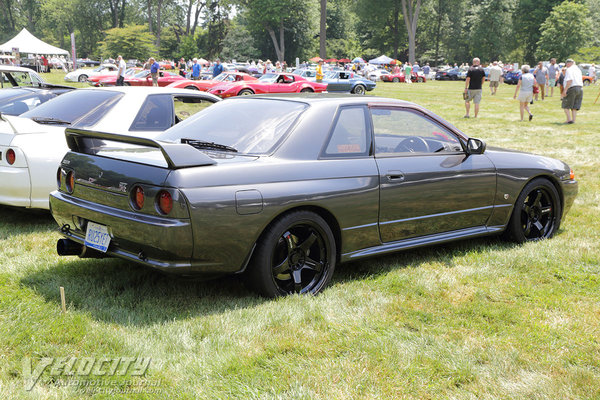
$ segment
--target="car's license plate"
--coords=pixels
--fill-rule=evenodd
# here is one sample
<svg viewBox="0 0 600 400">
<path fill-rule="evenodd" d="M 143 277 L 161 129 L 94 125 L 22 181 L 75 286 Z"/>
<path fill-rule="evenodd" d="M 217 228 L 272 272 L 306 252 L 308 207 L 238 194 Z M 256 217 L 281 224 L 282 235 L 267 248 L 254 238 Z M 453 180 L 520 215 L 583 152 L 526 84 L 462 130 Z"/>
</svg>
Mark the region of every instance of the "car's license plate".
<svg viewBox="0 0 600 400">
<path fill-rule="evenodd" d="M 88 222 L 87 226 L 86 237 L 84 243 L 85 246 L 98 250 L 102 252 L 106 252 L 108 248 L 111 239 L 106 226 L 102 225 L 92 222 Z"/>
</svg>

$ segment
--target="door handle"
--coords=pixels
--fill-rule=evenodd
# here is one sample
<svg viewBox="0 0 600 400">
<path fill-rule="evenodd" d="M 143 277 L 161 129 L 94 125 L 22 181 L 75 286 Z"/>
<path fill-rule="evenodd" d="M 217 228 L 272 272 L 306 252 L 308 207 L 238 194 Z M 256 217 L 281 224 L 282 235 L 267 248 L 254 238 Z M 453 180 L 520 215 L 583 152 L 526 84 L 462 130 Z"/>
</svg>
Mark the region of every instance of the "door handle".
<svg viewBox="0 0 600 400">
<path fill-rule="evenodd" d="M 405 175 L 400 171 L 390 171 L 386 174 L 388 181 L 393 182 L 401 182 L 405 180 Z"/>
</svg>

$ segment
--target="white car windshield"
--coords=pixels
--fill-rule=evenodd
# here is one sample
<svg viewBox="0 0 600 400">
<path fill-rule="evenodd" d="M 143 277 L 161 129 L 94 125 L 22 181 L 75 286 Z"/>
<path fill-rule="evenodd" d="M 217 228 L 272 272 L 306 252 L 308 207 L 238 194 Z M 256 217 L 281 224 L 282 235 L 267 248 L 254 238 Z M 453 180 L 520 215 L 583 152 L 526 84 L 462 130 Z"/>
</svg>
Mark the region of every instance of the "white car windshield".
<svg viewBox="0 0 600 400">
<path fill-rule="evenodd" d="M 238 153 L 251 154 L 268 154 L 283 138 L 293 123 L 308 106 L 304 103 L 293 101 L 266 99 L 244 99 L 240 98 L 217 103 L 210 107 L 167 130 L 155 138 L 158 140 L 179 143 L 194 141 L 225 146 L 235 149 Z"/>
<path fill-rule="evenodd" d="M 278 74 L 268 73 L 259 78 L 259 81 L 267 83 L 274 83 L 276 79 L 278 76 Z"/>
</svg>

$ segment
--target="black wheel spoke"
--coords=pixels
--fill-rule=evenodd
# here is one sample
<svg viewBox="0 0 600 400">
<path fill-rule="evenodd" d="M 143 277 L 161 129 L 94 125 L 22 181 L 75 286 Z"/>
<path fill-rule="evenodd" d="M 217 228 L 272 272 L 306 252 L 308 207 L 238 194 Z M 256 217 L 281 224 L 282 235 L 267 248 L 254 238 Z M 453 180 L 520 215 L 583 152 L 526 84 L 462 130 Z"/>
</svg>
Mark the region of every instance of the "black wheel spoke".
<svg viewBox="0 0 600 400">
<path fill-rule="evenodd" d="M 525 222 L 524 229 L 523 231 L 525 236 L 527 237 L 530 235 L 531 231 L 531 226 L 532 226 L 531 222 L 529 218 L 527 218 Z"/>
<path fill-rule="evenodd" d="M 319 272 L 322 270 L 322 263 L 312 259 L 312 258 L 307 257 L 305 261 L 304 268 L 314 271 Z"/>
<path fill-rule="evenodd" d="M 538 189 L 537 195 L 534 201 L 533 200 L 533 205 L 536 206 L 540 207 L 541 206 L 542 192 L 539 190 Z"/>
<path fill-rule="evenodd" d="M 310 248 L 314 243 L 317 239 L 317 237 L 314 232 L 311 232 L 310 236 L 301 244 L 298 247 L 306 254 L 307 254 Z"/>
<path fill-rule="evenodd" d="M 297 270 L 293 271 L 292 275 L 294 283 L 294 290 L 296 293 L 300 293 L 302 290 L 302 283 L 301 270 Z"/>
<path fill-rule="evenodd" d="M 539 221 L 537 221 L 533 224 L 538 231 L 540 235 L 540 237 L 544 235 L 545 231 L 545 226 Z"/>
<path fill-rule="evenodd" d="M 276 276 L 290 269 L 289 263 L 289 259 L 287 256 L 284 261 L 278 265 L 273 268 L 273 274 Z"/>
</svg>

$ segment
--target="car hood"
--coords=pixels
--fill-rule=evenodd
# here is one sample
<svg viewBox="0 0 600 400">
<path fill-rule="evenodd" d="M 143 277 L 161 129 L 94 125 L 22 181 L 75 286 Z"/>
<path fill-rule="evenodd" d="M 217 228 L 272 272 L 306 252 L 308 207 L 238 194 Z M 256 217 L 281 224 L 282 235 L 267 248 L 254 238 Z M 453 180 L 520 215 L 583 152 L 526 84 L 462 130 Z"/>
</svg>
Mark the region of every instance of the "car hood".
<svg viewBox="0 0 600 400">
<path fill-rule="evenodd" d="M 567 164 L 560 160 L 549 157 L 515 150 L 493 147 L 488 147 L 484 153 L 494 164 L 498 171 L 527 168 L 533 170 L 542 170 L 551 172 L 559 178 L 569 174 L 570 168 Z"/>
</svg>

